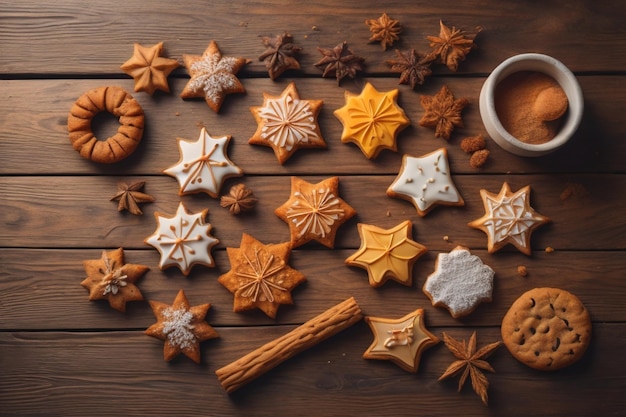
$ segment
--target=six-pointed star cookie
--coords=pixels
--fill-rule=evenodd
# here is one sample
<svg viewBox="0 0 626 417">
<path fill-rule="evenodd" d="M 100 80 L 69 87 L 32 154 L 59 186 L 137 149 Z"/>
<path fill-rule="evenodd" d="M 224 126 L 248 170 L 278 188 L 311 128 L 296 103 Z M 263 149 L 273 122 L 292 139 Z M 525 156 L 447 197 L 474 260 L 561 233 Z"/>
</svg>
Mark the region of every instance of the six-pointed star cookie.
<svg viewBox="0 0 626 417">
<path fill-rule="evenodd" d="M 197 264 L 213 267 L 214 261 L 211 255 L 211 248 L 219 243 L 218 239 L 211 236 L 211 224 L 205 222 L 205 218 L 208 213 L 208 208 L 199 213 L 189 213 L 181 201 L 174 217 L 162 217 L 159 212 L 155 212 L 155 217 L 157 221 L 157 227 L 154 233 L 143 241 L 158 250 L 161 256 L 159 266 L 161 270 L 174 266 L 178 267 L 185 276 L 189 275 L 193 266 Z"/>
<path fill-rule="evenodd" d="M 315 240 L 328 247 L 333 248 L 336 234 L 339 227 L 357 213 L 354 209 L 339 197 L 338 191 L 339 181 L 338 177 L 331 177 L 314 185 L 296 177 L 292 177 L 291 186 L 291 196 L 284 204 L 275 210 L 275 214 L 289 225 L 292 245 L 294 248 L 312 240 Z"/>
<path fill-rule="evenodd" d="M 530 237 L 534 229 L 550 221 L 550 219 L 537 213 L 530 205 L 530 186 L 525 186 L 513 194 L 509 186 L 505 181 L 498 195 L 490 193 L 484 189 L 479 190 L 485 209 L 485 215 L 469 223 L 470 227 L 481 230 L 487 234 L 488 242 L 488 252 L 493 253 L 509 243 L 526 255 L 531 255 Z"/>
<path fill-rule="evenodd" d="M 169 361 L 182 353 L 195 362 L 200 364 L 200 342 L 210 339 L 219 337 L 217 332 L 204 320 L 211 304 L 204 304 L 191 307 L 182 288 L 171 306 L 157 301 L 150 301 L 150 305 L 157 321 L 146 330 L 145 334 L 164 341 L 164 360 Z"/>
<path fill-rule="evenodd" d="M 423 351 L 437 344 L 440 340 L 425 328 L 424 321 L 424 309 L 418 309 L 399 319 L 390 319 L 366 316 L 365 319 L 374 335 L 374 341 L 364 353 L 362 358 L 369 359 L 390 360 L 409 372 L 417 373 L 420 360 Z"/>
<path fill-rule="evenodd" d="M 167 78 L 171 72 L 179 66 L 178 60 L 161 57 L 164 42 L 160 42 L 150 47 L 145 47 L 137 43 L 134 44 L 134 55 L 120 67 L 125 73 L 133 77 L 135 83 L 134 92 L 144 91 L 151 95 L 158 89 L 169 93 L 170 91 Z"/>
<path fill-rule="evenodd" d="M 109 252 L 103 251 L 100 259 L 94 260 L 87 260 L 83 262 L 84 267 L 87 277 L 81 282 L 81 286 L 89 290 L 89 300 L 107 300 L 111 307 L 119 311 L 125 312 L 127 301 L 142 301 L 143 297 L 139 289 L 135 284 L 149 269 L 147 266 L 135 264 L 124 264 L 124 250 L 120 248 Z"/>
<path fill-rule="evenodd" d="M 453 183 L 450 172 L 446 149 L 442 148 L 421 157 L 413 157 L 405 154 L 399 174 L 387 190 L 387 196 L 404 199 L 413 203 L 419 215 L 424 216 L 437 205 L 464 206 L 464 201 Z"/>
<path fill-rule="evenodd" d="M 223 56 L 214 40 L 209 45 L 202 56 L 183 54 L 183 60 L 191 78 L 180 95 L 183 99 L 199 97 L 204 98 L 208 106 L 217 113 L 220 109 L 226 95 L 236 93 L 244 93 L 245 89 L 238 78 L 235 76 L 241 68 L 251 61 L 246 58 Z"/>
<path fill-rule="evenodd" d="M 383 149 L 397 150 L 396 139 L 398 133 L 409 125 L 410 121 L 406 116 L 404 110 L 397 105 L 396 101 L 398 93 L 398 88 L 384 93 L 377 91 L 370 83 L 366 83 L 361 93 L 356 95 L 346 91 L 345 96 L 346 104 L 339 109 L 335 110 L 334 114 L 343 125 L 343 131 L 341 139 L 343 143 L 352 142 L 358 146 L 367 158 L 371 159 L 376 158 Z"/>
<path fill-rule="evenodd" d="M 294 304 L 290 293 L 293 289 L 306 280 L 303 274 L 292 268 L 287 264 L 291 250 L 291 246 L 289 242 L 265 245 L 250 235 L 244 233 L 239 248 L 227 247 L 227 252 L 232 269 L 219 277 L 218 281 L 234 295 L 234 311 L 239 312 L 258 308 L 271 318 L 275 318 L 280 304 Z"/>
<path fill-rule="evenodd" d="M 227 178 L 242 176 L 244 172 L 228 158 L 226 151 L 231 137 L 227 135 L 219 138 L 212 137 L 203 127 L 197 140 L 193 142 L 177 138 L 180 154 L 180 160 L 174 165 L 163 172 L 176 178 L 180 185 L 179 195 L 204 192 L 212 197 L 217 198 L 223 183 Z"/>
<path fill-rule="evenodd" d="M 412 224 L 411 220 L 407 220 L 390 229 L 384 229 L 371 225 L 359 223 L 358 229 L 361 240 L 361 245 L 358 251 L 345 260 L 348 265 L 360 267 L 367 270 L 369 278 L 369 282 L 372 287 L 380 287 L 390 278 L 409 287 L 412 283 L 411 269 L 416 260 L 427 251 L 426 247 L 412 240 Z"/>
<path fill-rule="evenodd" d="M 291 82 L 280 96 L 274 96 L 264 93 L 264 102 L 262 106 L 250 108 L 258 124 L 258 128 L 254 135 L 248 141 L 252 144 L 268 146 L 272 148 L 280 164 L 282 164 L 300 148 L 325 148 L 326 144 L 321 134 L 317 119 L 323 100 L 301 100 L 294 82 Z"/>
<path fill-rule="evenodd" d="M 440 253 L 437 258 L 435 271 L 428 276 L 423 287 L 423 292 L 431 299 L 433 306 L 447 308 L 454 319 L 471 313 L 481 302 L 491 302 L 492 296 L 494 271 L 489 266 L 485 265 L 479 257 L 471 254 L 466 247 L 458 246 L 449 253 Z"/>
</svg>

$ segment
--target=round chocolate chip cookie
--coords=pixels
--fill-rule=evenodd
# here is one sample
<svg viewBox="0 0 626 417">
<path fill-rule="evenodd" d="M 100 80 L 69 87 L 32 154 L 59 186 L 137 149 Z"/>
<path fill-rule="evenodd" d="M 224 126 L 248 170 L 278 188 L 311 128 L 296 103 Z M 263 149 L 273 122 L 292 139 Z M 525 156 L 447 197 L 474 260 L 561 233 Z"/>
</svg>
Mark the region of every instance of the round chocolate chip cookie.
<svg viewBox="0 0 626 417">
<path fill-rule="evenodd" d="M 556 370 L 570 365 L 580 359 L 588 347 L 591 336 L 591 321 L 588 311 L 579 299 L 569 292 L 560 288 L 536 288 L 526 292 L 514 302 L 504 317 L 502 322 L 501 331 L 504 344 L 513 356 L 521 362 L 532 368 L 540 370 Z"/>
</svg>

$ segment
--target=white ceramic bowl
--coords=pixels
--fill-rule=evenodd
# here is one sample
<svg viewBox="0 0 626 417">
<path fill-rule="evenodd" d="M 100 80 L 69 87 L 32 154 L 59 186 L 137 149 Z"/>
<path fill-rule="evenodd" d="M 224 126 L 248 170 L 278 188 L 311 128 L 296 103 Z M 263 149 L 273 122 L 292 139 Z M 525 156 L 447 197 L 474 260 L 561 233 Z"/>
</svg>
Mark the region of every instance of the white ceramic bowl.
<svg viewBox="0 0 626 417">
<path fill-rule="evenodd" d="M 573 135 L 577 129 L 582 119 L 584 104 L 582 92 L 577 80 L 573 73 L 561 62 L 549 56 L 535 53 L 527 53 L 510 57 L 497 66 L 486 80 L 481 90 L 479 104 L 481 117 L 486 130 L 490 137 L 502 148 L 514 154 L 522 156 L 539 156 L 547 154 L 563 146 Z M 531 71 L 543 73 L 551 77 L 561 86 L 568 98 L 568 108 L 562 125 L 556 136 L 550 141 L 540 144 L 531 144 L 520 141 L 507 132 L 500 121 L 495 108 L 494 99 L 495 90 L 498 83 L 510 75 L 521 71 Z"/>
</svg>

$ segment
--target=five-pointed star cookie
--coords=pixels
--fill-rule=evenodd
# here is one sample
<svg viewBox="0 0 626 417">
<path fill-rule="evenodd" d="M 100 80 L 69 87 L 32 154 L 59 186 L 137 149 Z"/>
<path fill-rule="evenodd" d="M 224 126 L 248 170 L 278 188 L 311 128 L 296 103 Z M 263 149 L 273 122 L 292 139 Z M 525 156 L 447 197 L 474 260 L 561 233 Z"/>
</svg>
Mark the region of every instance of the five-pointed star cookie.
<svg viewBox="0 0 626 417">
<path fill-rule="evenodd" d="M 208 106 L 217 113 L 220 109 L 226 95 L 236 93 L 244 93 L 245 89 L 236 75 L 241 68 L 251 61 L 246 58 L 223 56 L 214 40 L 211 42 L 205 51 L 201 56 L 183 54 L 183 60 L 191 78 L 180 95 L 183 99 L 199 97 L 204 98 Z"/>
<path fill-rule="evenodd" d="M 227 248 L 228 257 L 231 265 L 231 270 L 219 277 L 218 281 L 234 295 L 234 312 L 240 312 L 257 308 L 271 318 L 275 318 L 280 304 L 293 304 L 291 291 L 307 279 L 302 274 L 287 264 L 291 250 L 291 246 L 289 242 L 265 245 L 250 235 L 243 233 L 239 248 Z"/>
<path fill-rule="evenodd" d="M 412 240 L 412 224 L 411 220 L 407 220 L 390 229 L 384 229 L 371 225 L 359 223 L 358 228 L 361 239 L 361 245 L 358 251 L 345 260 L 348 265 L 360 267 L 367 270 L 370 286 L 375 287 L 381 286 L 390 278 L 409 287 L 412 283 L 411 269 L 416 260 L 427 251 L 426 247 Z"/>
<path fill-rule="evenodd" d="M 100 259 L 92 260 L 87 260 L 83 262 L 84 267 L 87 277 L 81 282 L 81 286 L 89 290 L 89 300 L 107 300 L 111 307 L 119 311 L 125 312 L 127 301 L 142 301 L 143 297 L 139 289 L 135 284 L 149 269 L 149 267 L 142 265 L 124 263 L 124 250 L 120 248 L 109 252 L 103 251 Z"/>
<path fill-rule="evenodd" d="M 397 105 L 396 101 L 398 93 L 398 88 L 387 92 L 380 92 L 367 82 L 361 93 L 356 95 L 346 91 L 345 96 L 346 104 L 339 109 L 335 110 L 334 114 L 344 126 L 341 139 L 343 143 L 352 142 L 358 146 L 367 158 L 371 159 L 376 158 L 383 149 L 397 150 L 396 139 L 398 133 L 411 123 L 402 108 Z"/>
<path fill-rule="evenodd" d="M 162 270 L 174 266 L 178 267 L 185 276 L 189 275 L 193 266 L 197 264 L 213 267 L 215 264 L 211 254 L 211 248 L 219 243 L 218 239 L 210 235 L 212 225 L 204 221 L 208 212 L 207 208 L 198 213 L 189 213 L 181 201 L 174 217 L 162 217 L 159 212 L 155 212 L 157 227 L 154 233 L 143 241 L 158 250 L 161 256 L 158 267 Z"/>
<path fill-rule="evenodd" d="M 294 248 L 313 240 L 333 249 L 335 238 L 338 228 L 357 213 L 354 209 L 339 197 L 338 189 L 339 181 L 338 177 L 332 177 L 313 185 L 297 177 L 292 177 L 291 186 L 291 196 L 286 202 L 275 210 L 275 214 L 289 225 L 292 245 Z"/>
<path fill-rule="evenodd" d="M 243 171 L 228 158 L 226 151 L 231 137 L 227 135 L 219 138 L 212 137 L 203 127 L 198 138 L 195 142 L 177 138 L 180 154 L 180 160 L 174 165 L 163 172 L 176 178 L 180 185 L 179 195 L 204 192 L 214 198 L 218 197 L 222 184 L 226 179 L 243 175 Z"/>
<path fill-rule="evenodd" d="M 365 319 L 374 335 L 374 341 L 364 353 L 362 358 L 369 359 L 390 360 L 407 371 L 415 373 L 417 372 L 421 356 L 423 351 L 437 344 L 439 340 L 436 336 L 427 330 L 424 324 L 424 309 L 418 309 L 399 319 L 390 319 L 366 316 Z"/>
<path fill-rule="evenodd" d="M 280 96 L 274 96 L 264 93 L 264 102 L 262 106 L 250 108 L 258 124 L 258 128 L 254 135 L 248 141 L 252 144 L 268 146 L 272 148 L 280 164 L 282 164 L 300 148 L 325 148 L 326 144 L 321 134 L 317 119 L 323 100 L 301 100 L 294 82 L 291 82 Z"/>
<path fill-rule="evenodd" d="M 218 333 L 204 320 L 210 307 L 210 303 L 191 307 L 182 288 L 177 295 L 172 305 L 150 300 L 150 305 L 157 321 L 146 330 L 145 334 L 164 341 L 164 361 L 169 361 L 182 353 L 195 362 L 200 364 L 200 342 L 210 339 L 219 337 Z"/>
<path fill-rule="evenodd" d="M 537 213 L 530 205 L 530 186 L 525 186 L 513 194 L 509 186 L 505 181 L 498 195 L 490 193 L 484 189 L 479 190 L 485 209 L 485 215 L 469 223 L 470 227 L 481 230 L 487 234 L 488 242 L 488 253 L 494 253 L 509 243 L 526 255 L 531 255 L 530 237 L 533 231 L 538 227 L 550 221 L 550 219 Z"/>
<path fill-rule="evenodd" d="M 437 205 L 464 206 L 464 201 L 454 184 L 451 177 L 446 148 L 442 148 L 421 157 L 412 157 L 404 154 L 402 164 L 399 174 L 387 190 L 387 196 L 404 199 L 413 203 L 419 215 L 424 216 Z"/>
<path fill-rule="evenodd" d="M 134 92 L 144 91 L 152 96 L 156 89 L 169 93 L 170 91 L 167 78 L 171 72 L 179 66 L 179 62 L 175 59 L 161 57 L 164 42 L 160 42 L 150 47 L 145 47 L 137 43 L 134 44 L 134 55 L 120 67 L 125 73 L 133 77 L 135 83 Z"/>
</svg>

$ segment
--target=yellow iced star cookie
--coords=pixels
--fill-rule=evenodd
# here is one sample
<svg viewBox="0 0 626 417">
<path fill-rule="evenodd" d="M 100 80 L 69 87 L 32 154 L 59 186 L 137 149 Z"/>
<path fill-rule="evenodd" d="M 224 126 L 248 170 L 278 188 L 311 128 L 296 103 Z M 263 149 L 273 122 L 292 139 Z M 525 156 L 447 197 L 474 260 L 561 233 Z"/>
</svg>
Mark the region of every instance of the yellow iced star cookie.
<svg viewBox="0 0 626 417">
<path fill-rule="evenodd" d="M 343 143 L 352 142 L 356 144 L 368 159 L 376 158 L 383 149 L 397 151 L 396 138 L 398 133 L 403 129 L 409 126 L 410 122 L 402 108 L 397 105 L 396 101 L 398 93 L 398 89 L 385 92 L 379 92 L 368 82 L 360 94 L 356 95 L 346 91 L 345 96 L 346 104 L 339 109 L 335 110 L 334 114 L 343 125 L 343 131 L 341 139 Z"/>
</svg>

